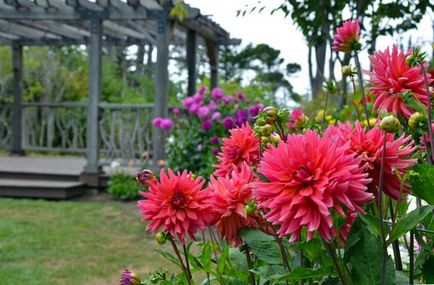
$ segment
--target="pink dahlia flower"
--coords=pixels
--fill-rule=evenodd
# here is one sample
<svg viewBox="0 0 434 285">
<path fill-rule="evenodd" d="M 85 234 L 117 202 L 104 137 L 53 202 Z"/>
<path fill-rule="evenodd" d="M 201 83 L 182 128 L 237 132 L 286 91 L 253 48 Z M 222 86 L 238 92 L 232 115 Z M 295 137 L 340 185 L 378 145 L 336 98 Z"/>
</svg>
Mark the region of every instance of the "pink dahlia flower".
<svg viewBox="0 0 434 285">
<path fill-rule="evenodd" d="M 341 130 L 335 133 L 340 136 L 339 140 L 341 143 L 348 142 L 349 149 L 346 152 L 355 153 L 361 160 L 361 165 L 367 172 L 372 181 L 368 186 L 369 191 L 376 195 L 379 182 L 382 154 L 383 140 L 384 140 L 383 131 L 375 127 L 369 130 L 364 129 L 357 120 L 355 127 L 351 132 L 348 128 L 350 123 L 338 126 Z M 404 175 L 408 168 L 412 167 L 416 163 L 416 159 L 408 159 L 415 149 L 411 136 L 402 136 L 395 140 L 393 134 L 387 134 L 384 181 L 383 192 L 393 199 L 397 200 L 401 200 L 401 194 L 409 192 L 410 185 L 401 183 L 398 175 Z M 330 130 L 326 130 L 325 135 L 329 134 Z"/>
<path fill-rule="evenodd" d="M 169 130 L 173 127 L 174 123 L 170 118 L 164 118 L 161 122 L 160 124 L 160 128 L 164 130 Z"/>
<path fill-rule="evenodd" d="M 223 144 L 221 148 L 221 152 L 218 156 L 219 164 L 214 165 L 215 169 L 214 175 L 219 176 L 225 176 L 231 173 L 233 166 L 240 167 L 245 162 L 250 166 L 255 165 L 259 162 L 260 154 L 259 144 L 260 142 L 258 138 L 254 134 L 253 130 L 248 123 L 247 123 L 242 126 L 230 130 L 230 137 L 222 140 Z"/>
<path fill-rule="evenodd" d="M 345 21 L 342 27 L 337 28 L 333 44 L 333 50 L 337 51 L 346 52 L 350 52 L 356 50 L 360 48 L 359 37 L 360 39 L 360 19 L 353 21 Z"/>
<path fill-rule="evenodd" d="M 388 48 L 383 52 L 376 51 L 370 58 L 372 68 L 373 72 L 366 72 L 370 77 L 370 81 L 373 85 L 369 89 L 375 96 L 374 109 L 383 110 L 397 115 L 401 115 L 408 119 L 414 113 L 414 109 L 406 105 L 403 99 L 398 94 L 410 91 L 417 101 L 420 101 L 423 105 L 427 106 L 428 102 L 427 92 L 424 83 L 424 77 L 420 66 L 410 67 L 405 62 L 406 58 L 412 51 L 405 52 L 399 51 L 397 46 L 393 45 L 392 51 Z M 427 73 L 429 83 L 432 83 L 431 75 Z"/>
<path fill-rule="evenodd" d="M 257 218 L 246 213 L 245 207 L 252 198 L 251 196 L 253 184 L 255 177 L 252 170 L 247 164 L 243 163 L 238 170 L 235 166 L 231 174 L 231 178 L 227 177 L 211 177 L 209 188 L 213 195 L 214 196 L 213 201 L 214 208 L 217 214 L 217 220 L 216 227 L 223 239 L 232 245 L 238 246 L 242 244 L 242 241 L 238 233 L 241 228 L 252 227 L 258 227 Z"/>
<path fill-rule="evenodd" d="M 296 109 L 292 111 L 290 115 L 290 119 L 287 125 L 290 128 L 296 128 L 302 121 L 304 116 L 304 112 L 303 109 Z"/>
<path fill-rule="evenodd" d="M 152 120 L 152 125 L 155 127 L 160 127 L 161 123 L 163 120 L 163 118 L 161 117 L 157 117 Z"/>
<path fill-rule="evenodd" d="M 348 211 L 355 211 L 364 213 L 362 206 L 373 198 L 372 194 L 367 191 L 367 185 L 371 180 L 360 166 L 360 158 L 355 158 L 353 154 L 346 154 L 347 146 L 341 146 L 327 138 L 321 138 L 315 131 L 309 131 L 302 135 L 289 135 L 286 142 L 280 142 L 277 147 L 271 146 L 265 152 L 257 170 L 269 181 L 255 183 L 253 195 L 259 206 L 267 211 L 265 218 L 271 223 L 280 227 L 277 233 L 282 237 L 291 233 L 290 242 L 295 242 L 299 237 L 303 226 L 307 231 L 307 240 L 311 239 L 314 231 L 318 231 L 323 240 L 327 241 L 337 234 L 333 224 L 332 212 L 333 208 L 340 215 L 345 216 L 344 208 Z"/>
<path fill-rule="evenodd" d="M 185 242 L 185 235 L 189 235 L 193 239 L 197 230 L 203 229 L 213 221 L 213 205 L 209 204 L 212 198 L 212 194 L 206 190 L 201 190 L 206 182 L 200 177 L 194 179 L 191 173 L 185 170 L 181 173 L 174 174 L 169 168 L 167 176 L 162 169 L 160 173 L 160 181 L 148 180 L 146 182 L 150 192 L 140 192 L 145 199 L 138 202 L 139 211 L 143 216 L 143 221 L 150 221 L 146 229 L 154 233 L 161 229 L 169 232 L 171 236 L 178 237 L 181 242 Z"/>
</svg>

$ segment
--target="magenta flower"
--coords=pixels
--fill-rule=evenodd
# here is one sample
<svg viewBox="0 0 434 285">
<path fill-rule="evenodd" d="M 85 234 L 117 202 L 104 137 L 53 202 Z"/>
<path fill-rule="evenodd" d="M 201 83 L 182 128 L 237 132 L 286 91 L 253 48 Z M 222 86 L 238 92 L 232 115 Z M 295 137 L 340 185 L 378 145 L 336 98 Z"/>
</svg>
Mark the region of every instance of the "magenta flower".
<svg viewBox="0 0 434 285">
<path fill-rule="evenodd" d="M 242 92 L 238 92 L 236 95 L 239 100 L 244 101 L 246 98 L 245 94 Z"/>
<path fill-rule="evenodd" d="M 303 109 L 296 109 L 292 111 L 290 115 L 290 119 L 287 125 L 290 128 L 294 128 L 302 122 L 304 116 L 304 112 Z"/>
<path fill-rule="evenodd" d="M 170 130 L 173 126 L 174 124 L 172 120 L 168 118 L 166 118 L 162 120 L 160 125 L 161 129 L 166 130 Z"/>
<path fill-rule="evenodd" d="M 197 114 L 200 119 L 203 120 L 209 117 L 210 113 L 210 109 L 208 107 L 204 106 L 203 106 L 199 108 Z"/>
<path fill-rule="evenodd" d="M 213 114 L 211 118 L 213 120 L 217 120 L 221 118 L 221 113 L 220 112 L 217 112 L 213 113 Z"/>
<path fill-rule="evenodd" d="M 210 108 L 210 110 L 215 110 L 219 108 L 215 101 L 212 100 L 208 105 L 208 108 Z"/>
<path fill-rule="evenodd" d="M 159 117 L 157 117 L 152 120 L 152 125 L 155 127 L 160 127 L 161 123 L 163 120 L 163 118 Z"/>
<path fill-rule="evenodd" d="M 219 143 L 219 138 L 217 136 L 213 136 L 211 139 L 211 144 L 216 145 L 220 144 Z"/>
<path fill-rule="evenodd" d="M 127 269 L 124 269 L 119 285 L 140 285 L 141 283 L 140 277 L 136 274 L 132 272 Z"/>
<path fill-rule="evenodd" d="M 177 116 L 179 116 L 181 114 L 181 110 L 179 108 L 175 107 L 174 109 L 173 107 L 172 113 Z"/>
<path fill-rule="evenodd" d="M 239 110 L 235 115 L 235 124 L 238 126 L 240 126 L 246 122 L 248 118 L 248 114 L 246 110 Z"/>
<path fill-rule="evenodd" d="M 217 148 L 213 148 L 211 151 L 211 154 L 215 156 L 218 155 L 219 151 Z"/>
<path fill-rule="evenodd" d="M 232 118 L 228 117 L 226 117 L 223 121 L 222 123 L 224 128 L 226 129 L 230 129 L 234 127 L 234 122 Z"/>
<path fill-rule="evenodd" d="M 204 95 L 206 91 L 206 87 L 202 85 L 201 85 L 198 90 L 198 94 L 203 95 Z"/>
<path fill-rule="evenodd" d="M 188 97 L 183 100 L 183 104 L 185 108 L 189 108 L 194 102 L 193 98 L 192 97 Z"/>
<path fill-rule="evenodd" d="M 250 117 L 254 118 L 255 117 L 256 117 L 263 108 L 263 105 L 261 104 L 255 104 L 257 105 L 252 105 L 248 110 Z"/>
<path fill-rule="evenodd" d="M 190 114 L 194 114 L 197 113 L 201 105 L 196 103 L 193 103 L 188 109 Z"/>
<path fill-rule="evenodd" d="M 211 129 L 212 125 L 213 125 L 211 121 L 209 120 L 205 120 L 207 121 L 203 121 L 201 125 L 201 128 L 207 131 L 210 129 Z"/>
<path fill-rule="evenodd" d="M 222 100 L 224 104 L 228 104 L 232 102 L 233 101 L 233 97 L 229 95 L 225 96 L 222 98 Z"/>
<path fill-rule="evenodd" d="M 337 51 L 346 52 L 350 52 L 356 50 L 360 48 L 359 37 L 360 39 L 360 19 L 356 19 L 355 21 L 345 21 L 342 27 L 337 28 L 336 33 L 333 44 L 333 50 Z"/>
<path fill-rule="evenodd" d="M 212 99 L 217 100 L 217 101 L 223 98 L 224 94 L 223 90 L 220 88 L 217 87 L 215 88 L 211 91 L 211 95 Z"/>
<path fill-rule="evenodd" d="M 204 98 L 204 96 L 199 94 L 196 94 L 192 96 L 194 103 L 201 104 L 203 102 Z"/>
</svg>

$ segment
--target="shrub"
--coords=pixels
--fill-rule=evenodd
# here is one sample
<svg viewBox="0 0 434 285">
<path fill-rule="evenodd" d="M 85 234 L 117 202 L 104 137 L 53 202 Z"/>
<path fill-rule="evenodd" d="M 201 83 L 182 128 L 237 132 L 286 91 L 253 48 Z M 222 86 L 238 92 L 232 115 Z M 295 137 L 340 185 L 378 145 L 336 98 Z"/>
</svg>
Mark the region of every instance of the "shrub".
<svg viewBox="0 0 434 285">
<path fill-rule="evenodd" d="M 110 177 L 108 184 L 108 188 L 107 190 L 113 198 L 123 200 L 130 200 L 138 198 L 139 193 L 142 189 L 141 185 L 132 177 L 119 172 L 114 175 Z"/>
</svg>

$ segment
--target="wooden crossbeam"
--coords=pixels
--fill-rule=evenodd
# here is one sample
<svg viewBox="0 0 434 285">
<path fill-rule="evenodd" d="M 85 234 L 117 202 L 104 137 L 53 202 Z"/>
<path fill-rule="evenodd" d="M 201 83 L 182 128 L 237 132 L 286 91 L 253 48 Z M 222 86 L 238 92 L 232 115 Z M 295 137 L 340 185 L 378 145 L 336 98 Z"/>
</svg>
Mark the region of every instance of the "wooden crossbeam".
<svg viewBox="0 0 434 285">
<path fill-rule="evenodd" d="M 56 39 L 60 39 L 62 38 L 58 36 L 47 32 L 32 28 L 26 26 L 13 23 L 2 20 L 0 20 L 0 29 L 8 33 L 17 35 L 22 36 L 26 38 L 34 38 L 41 39 L 39 38 Z"/>
</svg>

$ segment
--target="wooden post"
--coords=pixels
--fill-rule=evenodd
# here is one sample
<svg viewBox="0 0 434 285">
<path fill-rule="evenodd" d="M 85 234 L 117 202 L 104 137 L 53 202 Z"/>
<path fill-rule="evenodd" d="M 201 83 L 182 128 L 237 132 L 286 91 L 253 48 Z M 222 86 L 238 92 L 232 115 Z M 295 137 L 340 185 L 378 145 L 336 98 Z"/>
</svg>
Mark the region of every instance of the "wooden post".
<svg viewBox="0 0 434 285">
<path fill-rule="evenodd" d="M 23 123 L 22 112 L 23 82 L 23 48 L 21 44 L 17 43 L 13 43 L 12 46 L 13 78 L 14 78 L 13 111 L 12 132 L 12 138 L 11 155 L 24 155 L 24 152 L 22 142 L 22 127 Z"/>
<path fill-rule="evenodd" d="M 186 46 L 187 58 L 188 80 L 188 94 L 186 95 L 190 96 L 193 95 L 196 91 L 196 32 L 192 30 L 188 30 L 187 33 L 187 39 Z"/>
<path fill-rule="evenodd" d="M 162 14 L 157 21 L 157 35 L 156 39 L 157 55 L 155 79 L 155 92 L 154 113 L 154 117 L 168 117 L 168 59 L 169 37 L 167 15 Z M 164 131 L 157 127 L 153 127 L 152 138 L 153 146 L 152 150 L 153 160 L 153 166 L 156 167 L 159 160 L 164 158 L 164 152 L 165 136 Z"/>
<path fill-rule="evenodd" d="M 89 67 L 89 96 L 87 122 L 87 133 L 86 140 L 87 148 L 86 152 L 87 158 L 87 163 L 82 174 L 82 181 L 86 182 L 89 186 L 99 187 L 99 176 L 100 172 L 99 159 L 99 103 L 101 91 L 102 42 L 102 23 L 100 19 L 92 18 L 90 22 L 90 32 L 91 32 L 89 48 L 88 47 Z"/>
<path fill-rule="evenodd" d="M 207 53 L 209 59 L 210 67 L 210 86 L 211 90 L 216 87 L 218 86 L 218 74 L 219 54 L 219 47 L 217 43 L 210 41 L 206 41 Z"/>
</svg>

